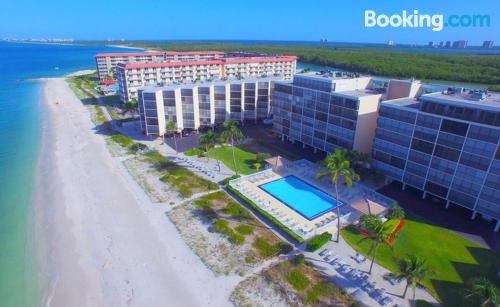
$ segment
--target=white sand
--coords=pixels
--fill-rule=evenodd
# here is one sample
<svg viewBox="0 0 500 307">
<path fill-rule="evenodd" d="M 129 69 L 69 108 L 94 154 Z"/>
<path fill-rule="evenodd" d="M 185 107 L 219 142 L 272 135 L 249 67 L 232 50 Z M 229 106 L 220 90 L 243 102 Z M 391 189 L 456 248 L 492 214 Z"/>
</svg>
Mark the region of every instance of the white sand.
<svg viewBox="0 0 500 307">
<path fill-rule="evenodd" d="M 88 70 L 84 70 L 78 71 L 71 73 L 67 74 L 67 77 L 73 77 L 85 75 L 91 74 L 96 72 L 96 70 L 94 69 L 90 69 Z"/>
<path fill-rule="evenodd" d="M 217 277 L 205 267 L 184 242 L 173 225 L 165 215 L 166 205 L 153 204 L 131 177 L 117 158 L 113 158 L 106 148 L 104 138 L 95 131 L 88 112 L 69 88 L 63 79 L 46 79 L 44 89 L 44 119 L 42 151 L 38 170 L 35 217 L 42 271 L 46 278 L 43 305 L 50 306 L 220 306 L 232 305 L 228 301 L 230 293 L 239 281 L 238 277 Z"/>
</svg>

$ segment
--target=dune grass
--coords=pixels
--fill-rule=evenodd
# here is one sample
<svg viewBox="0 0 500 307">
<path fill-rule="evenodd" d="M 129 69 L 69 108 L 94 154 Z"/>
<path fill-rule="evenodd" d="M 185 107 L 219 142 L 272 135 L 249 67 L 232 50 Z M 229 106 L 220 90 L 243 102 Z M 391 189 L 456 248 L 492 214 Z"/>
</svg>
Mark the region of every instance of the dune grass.
<svg viewBox="0 0 500 307">
<path fill-rule="evenodd" d="M 392 271 L 398 270 L 397 259 L 403 259 L 409 255 L 414 254 L 427 260 L 427 264 L 434 272 L 433 276 L 424 281 L 425 287 L 439 300 L 446 306 L 458 306 L 464 303 L 464 291 L 467 286 L 474 278 L 483 276 L 488 277 L 492 280 L 497 280 L 494 276 L 500 268 L 500 258 L 499 254 L 459 235 L 447 229 L 438 226 L 420 217 L 409 213 L 405 225 L 398 234 L 392 248 L 386 245 L 380 245 L 376 254 L 376 262 Z M 341 234 L 345 240 L 359 252 L 366 255 L 372 243 L 368 240 L 362 240 L 362 236 L 356 227 L 351 225 L 342 230 Z"/>
<path fill-rule="evenodd" d="M 191 197 L 195 193 L 212 190 L 215 190 L 219 188 L 217 184 L 198 176 L 189 170 L 172 162 L 158 152 L 156 151 L 150 151 L 144 155 L 145 161 L 153 165 L 158 170 L 164 174 L 160 179 L 161 181 L 169 183 L 178 189 L 180 195 L 185 198 Z"/>
</svg>

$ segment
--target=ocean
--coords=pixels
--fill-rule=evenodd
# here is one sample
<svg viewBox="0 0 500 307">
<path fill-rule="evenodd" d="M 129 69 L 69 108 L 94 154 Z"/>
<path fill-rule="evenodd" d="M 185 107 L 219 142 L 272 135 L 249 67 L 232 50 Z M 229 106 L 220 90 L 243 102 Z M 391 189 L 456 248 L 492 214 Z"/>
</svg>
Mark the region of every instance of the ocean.
<svg viewBox="0 0 500 307">
<path fill-rule="evenodd" d="M 0 273 L 0 306 L 36 306 L 40 304 L 38 280 L 42 277 L 37 269 L 33 237 L 32 215 L 36 166 L 42 132 L 43 114 L 40 101 L 41 83 L 33 79 L 45 77 L 55 77 L 79 70 L 95 68 L 94 55 L 99 52 L 126 52 L 131 50 L 115 47 L 62 45 L 0 42 Z"/>
</svg>

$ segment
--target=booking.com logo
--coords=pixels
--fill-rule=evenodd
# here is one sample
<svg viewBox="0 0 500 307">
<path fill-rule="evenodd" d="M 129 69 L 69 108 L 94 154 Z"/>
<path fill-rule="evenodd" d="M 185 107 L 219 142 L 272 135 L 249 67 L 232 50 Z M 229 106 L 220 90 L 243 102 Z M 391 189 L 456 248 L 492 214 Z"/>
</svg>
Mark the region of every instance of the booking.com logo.
<svg viewBox="0 0 500 307">
<path fill-rule="evenodd" d="M 462 15 L 451 15 L 445 18 L 444 14 L 420 14 L 417 10 L 413 10 L 413 13 L 408 13 L 405 9 L 399 14 L 388 15 L 384 14 L 378 14 L 373 10 L 365 10 L 365 27 L 375 27 L 377 26 L 383 28 L 388 26 L 397 28 L 401 27 L 406 28 L 431 28 L 434 32 L 442 31 L 444 27 L 490 27 L 490 15 L 472 15 L 468 14 Z"/>
</svg>

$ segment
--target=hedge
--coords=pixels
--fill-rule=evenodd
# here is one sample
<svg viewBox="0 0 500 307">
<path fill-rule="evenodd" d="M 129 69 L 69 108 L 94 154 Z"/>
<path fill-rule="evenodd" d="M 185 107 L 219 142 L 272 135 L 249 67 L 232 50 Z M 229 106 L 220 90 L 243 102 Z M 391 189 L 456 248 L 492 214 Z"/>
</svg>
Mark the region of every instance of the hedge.
<svg viewBox="0 0 500 307">
<path fill-rule="evenodd" d="M 233 193 L 243 200 L 250 206 L 255 210 L 257 211 L 267 219 L 271 222 L 273 223 L 280 229 L 291 237 L 296 241 L 299 243 L 303 243 L 304 239 L 300 236 L 284 225 L 271 215 L 267 212 L 258 206 L 252 201 L 229 185 L 226 187 Z"/>
<path fill-rule="evenodd" d="M 322 234 L 312 237 L 307 243 L 307 248 L 312 252 L 313 252 L 319 249 L 324 245 L 330 241 L 332 237 L 332 234 L 328 232 L 323 232 Z"/>
<path fill-rule="evenodd" d="M 229 181 L 233 180 L 234 179 L 240 178 L 240 175 L 233 175 L 233 176 L 226 178 L 223 180 L 223 184 L 224 186 L 228 186 L 229 185 Z"/>
</svg>

